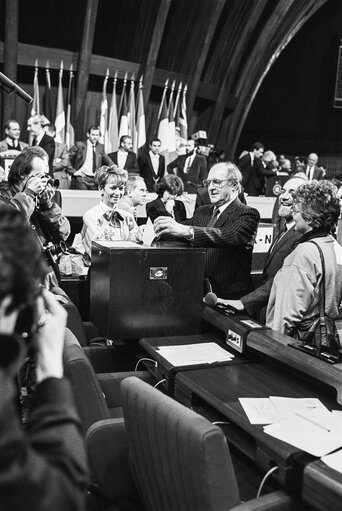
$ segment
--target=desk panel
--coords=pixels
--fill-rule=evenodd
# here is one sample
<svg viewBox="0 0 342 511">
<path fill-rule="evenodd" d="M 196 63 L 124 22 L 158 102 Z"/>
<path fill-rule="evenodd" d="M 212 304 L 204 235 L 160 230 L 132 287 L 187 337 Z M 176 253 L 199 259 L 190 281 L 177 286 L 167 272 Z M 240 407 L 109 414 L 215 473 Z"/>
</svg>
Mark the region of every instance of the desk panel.
<svg viewBox="0 0 342 511">
<path fill-rule="evenodd" d="M 335 511 L 342 509 L 342 474 L 332 469 L 319 460 L 307 465 L 304 470 L 302 494 L 302 499 L 316 510 L 324 511 L 328 510 Z"/>
</svg>

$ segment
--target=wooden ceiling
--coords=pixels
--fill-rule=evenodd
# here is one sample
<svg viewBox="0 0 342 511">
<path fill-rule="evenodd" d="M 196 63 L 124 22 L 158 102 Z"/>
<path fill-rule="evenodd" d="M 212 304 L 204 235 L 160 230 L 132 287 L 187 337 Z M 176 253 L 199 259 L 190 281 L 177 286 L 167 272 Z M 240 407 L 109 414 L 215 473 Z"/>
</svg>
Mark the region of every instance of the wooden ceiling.
<svg viewBox="0 0 342 511">
<path fill-rule="evenodd" d="M 266 74 L 281 52 L 302 26 L 327 0 L 72 0 L 57 0 L 50 2 L 43 0 L 0 0 L 0 14 L 6 22 L 0 29 L 5 74 L 16 80 L 17 65 L 33 66 L 35 57 L 50 55 L 50 67 L 58 68 L 61 56 L 66 67 L 72 62 L 77 70 L 77 107 L 79 123 L 84 123 L 84 105 L 89 83 L 89 75 L 104 75 L 106 66 L 119 70 L 119 78 L 126 71 L 144 76 L 145 106 L 152 111 L 162 93 L 162 87 L 166 77 L 188 84 L 188 117 L 192 131 L 201 128 L 208 132 L 210 142 L 225 148 L 228 157 L 233 157 L 245 121 L 256 94 Z M 11 102 L 5 98 L 3 117 L 10 113 Z M 153 118 L 150 114 L 148 128 L 152 128 Z"/>
</svg>

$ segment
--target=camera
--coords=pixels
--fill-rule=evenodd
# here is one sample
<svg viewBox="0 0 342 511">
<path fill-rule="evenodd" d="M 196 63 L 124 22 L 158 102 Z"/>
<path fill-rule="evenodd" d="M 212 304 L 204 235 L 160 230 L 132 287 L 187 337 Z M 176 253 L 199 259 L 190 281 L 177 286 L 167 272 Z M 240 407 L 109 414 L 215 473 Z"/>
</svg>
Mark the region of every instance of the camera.
<svg viewBox="0 0 342 511">
<path fill-rule="evenodd" d="M 60 183 L 59 179 L 55 179 L 51 177 L 50 176 L 47 182 L 47 186 L 48 185 L 50 184 L 53 188 L 58 189 L 60 184 Z"/>
<path fill-rule="evenodd" d="M 49 243 L 45 248 L 44 246 L 44 252 L 49 262 L 52 258 L 56 258 L 56 259 L 61 255 L 65 253 L 67 253 L 67 249 L 66 244 L 63 240 L 59 242 L 54 244 L 53 243 Z"/>
</svg>

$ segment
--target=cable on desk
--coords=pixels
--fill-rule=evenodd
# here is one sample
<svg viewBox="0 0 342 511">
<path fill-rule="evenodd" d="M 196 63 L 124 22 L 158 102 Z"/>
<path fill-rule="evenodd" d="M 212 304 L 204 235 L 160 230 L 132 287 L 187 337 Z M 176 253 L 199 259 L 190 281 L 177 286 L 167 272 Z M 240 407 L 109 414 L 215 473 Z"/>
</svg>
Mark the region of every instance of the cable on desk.
<svg viewBox="0 0 342 511">
<path fill-rule="evenodd" d="M 267 479 L 271 474 L 279 469 L 279 466 L 274 466 L 266 473 L 261 482 L 257 493 L 256 498 L 260 498 L 261 492 L 265 483 Z"/>
<path fill-rule="evenodd" d="M 211 423 L 214 425 L 229 425 L 230 423 L 226 421 L 215 421 Z"/>
<path fill-rule="evenodd" d="M 134 371 L 136 372 L 140 363 L 140 362 L 144 361 L 148 361 L 153 363 L 155 368 L 157 368 L 157 361 L 154 360 L 149 358 L 142 358 L 138 360 L 135 366 L 135 367 Z"/>
<path fill-rule="evenodd" d="M 157 388 L 160 384 L 166 382 L 166 379 L 163 379 L 161 380 L 155 384 L 153 388 Z"/>
</svg>

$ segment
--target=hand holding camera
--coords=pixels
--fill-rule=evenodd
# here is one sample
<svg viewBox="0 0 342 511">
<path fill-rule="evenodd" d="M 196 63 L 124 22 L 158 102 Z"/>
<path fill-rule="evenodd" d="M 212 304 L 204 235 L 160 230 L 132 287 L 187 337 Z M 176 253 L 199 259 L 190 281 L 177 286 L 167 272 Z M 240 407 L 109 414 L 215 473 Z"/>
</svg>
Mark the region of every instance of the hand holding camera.
<svg viewBox="0 0 342 511">
<path fill-rule="evenodd" d="M 36 195 L 40 195 L 46 188 L 48 183 L 49 177 L 49 175 L 44 173 L 39 173 L 32 176 L 30 176 L 26 183 L 26 188 L 30 190 Z"/>
</svg>

